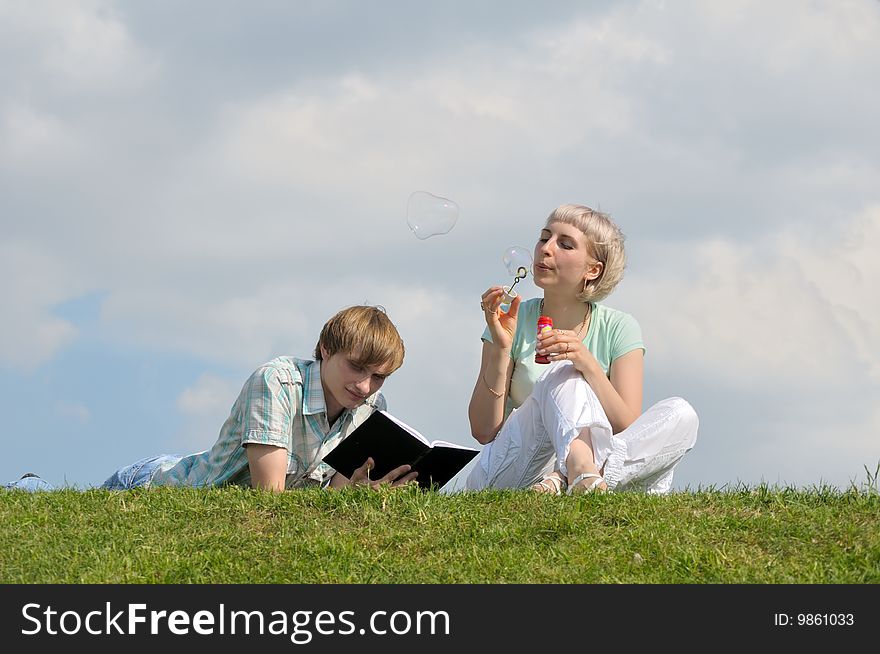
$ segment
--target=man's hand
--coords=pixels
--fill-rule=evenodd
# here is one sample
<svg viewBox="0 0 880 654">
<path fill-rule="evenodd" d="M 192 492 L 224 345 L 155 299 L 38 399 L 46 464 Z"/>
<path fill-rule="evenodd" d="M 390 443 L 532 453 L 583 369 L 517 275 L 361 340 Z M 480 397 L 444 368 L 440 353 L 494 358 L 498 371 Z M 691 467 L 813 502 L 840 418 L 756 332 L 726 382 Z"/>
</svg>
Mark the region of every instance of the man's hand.
<svg viewBox="0 0 880 654">
<path fill-rule="evenodd" d="M 416 479 L 418 472 L 410 472 L 411 466 L 407 464 L 398 467 L 392 470 L 382 478 L 374 480 L 370 478 L 369 472 L 374 468 L 374 462 L 372 458 L 368 458 L 366 462 L 360 467 L 355 470 L 348 482 L 340 485 L 330 484 L 335 487 L 341 487 L 347 485 L 365 485 L 375 490 L 383 486 L 389 486 L 393 488 L 406 485 Z M 344 478 L 339 472 L 335 476 Z"/>
</svg>

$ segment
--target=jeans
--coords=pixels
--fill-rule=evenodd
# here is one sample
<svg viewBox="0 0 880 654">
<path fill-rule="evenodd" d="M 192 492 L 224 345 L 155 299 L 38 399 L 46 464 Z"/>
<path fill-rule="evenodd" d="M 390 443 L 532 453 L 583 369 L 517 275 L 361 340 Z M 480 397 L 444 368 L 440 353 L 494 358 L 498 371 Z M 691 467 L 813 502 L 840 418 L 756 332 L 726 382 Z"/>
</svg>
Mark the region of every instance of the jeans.
<svg viewBox="0 0 880 654">
<path fill-rule="evenodd" d="M 127 490 L 148 485 L 159 466 L 167 462 L 175 463 L 183 457 L 177 455 L 160 455 L 142 459 L 115 472 L 99 488 L 110 490 Z"/>
<path fill-rule="evenodd" d="M 54 490 L 54 487 L 49 483 L 37 476 L 28 476 L 10 483 L 4 484 L 3 488 L 9 490 L 20 490 L 28 492 L 47 491 Z"/>
<path fill-rule="evenodd" d="M 112 490 L 126 490 L 148 485 L 159 466 L 167 462 L 176 462 L 182 457 L 178 455 L 160 455 L 145 458 L 118 470 L 100 486 L 101 489 Z M 3 488 L 10 490 L 19 490 L 30 492 L 55 490 L 53 486 L 38 476 L 28 476 L 16 481 L 4 484 Z"/>
</svg>

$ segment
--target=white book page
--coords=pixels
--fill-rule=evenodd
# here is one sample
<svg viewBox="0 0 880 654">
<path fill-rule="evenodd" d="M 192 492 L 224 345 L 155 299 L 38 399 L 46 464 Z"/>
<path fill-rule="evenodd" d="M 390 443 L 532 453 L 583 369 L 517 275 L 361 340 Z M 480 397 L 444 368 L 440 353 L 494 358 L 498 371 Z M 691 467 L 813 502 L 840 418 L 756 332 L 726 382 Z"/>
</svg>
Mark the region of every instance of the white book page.
<svg viewBox="0 0 880 654">
<path fill-rule="evenodd" d="M 397 418 L 386 411 L 381 411 L 381 413 L 417 438 L 426 445 L 431 446 L 431 443 L 419 432 L 413 428 Z"/>
<path fill-rule="evenodd" d="M 471 448 L 442 440 L 428 441 L 421 433 L 386 411 L 381 411 L 384 415 L 413 435 L 421 441 L 430 447 L 438 446 L 443 446 L 453 448 L 470 450 Z"/>
</svg>

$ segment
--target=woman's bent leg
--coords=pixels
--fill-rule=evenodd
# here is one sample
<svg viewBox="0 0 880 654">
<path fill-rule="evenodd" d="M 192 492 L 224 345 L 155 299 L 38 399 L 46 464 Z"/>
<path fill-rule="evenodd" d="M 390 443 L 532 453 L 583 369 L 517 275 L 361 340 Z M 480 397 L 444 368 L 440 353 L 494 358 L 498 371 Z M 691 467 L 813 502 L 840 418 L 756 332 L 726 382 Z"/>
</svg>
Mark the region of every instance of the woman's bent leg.
<svg viewBox="0 0 880 654">
<path fill-rule="evenodd" d="M 540 425 L 540 410 L 532 396 L 528 397 L 521 407 L 512 412 L 493 441 L 484 447 L 477 463 L 470 472 L 466 482 L 466 489 L 477 490 L 487 488 L 528 488 L 554 471 L 554 445 Z"/>
<path fill-rule="evenodd" d="M 595 393 L 580 373 L 568 362 L 554 363 L 536 383 L 531 394 L 521 406 L 509 416 L 495 440 L 483 448 L 478 464 L 472 470 L 467 481 L 467 488 L 478 489 L 487 487 L 504 488 L 523 488 L 531 486 L 556 470 L 567 476 L 566 462 L 572 443 L 584 430 L 588 430 L 593 441 L 598 466 L 606 459 L 611 449 L 611 427 Z"/>
<path fill-rule="evenodd" d="M 541 407 L 541 424 L 554 446 L 558 469 L 569 481 L 582 472 L 598 472 L 613 448 L 611 425 L 594 391 L 579 372 L 568 361 L 556 365 L 538 380 L 532 392 Z"/>
<path fill-rule="evenodd" d="M 608 460 L 603 474 L 609 487 L 619 490 L 642 490 L 651 493 L 668 493 L 671 489 L 674 468 L 682 458 L 695 445 L 699 423 L 697 414 L 688 402 L 678 396 L 659 402 L 648 409 L 627 429 L 614 436 L 615 446 L 619 443 L 623 447 L 615 447 Z"/>
</svg>

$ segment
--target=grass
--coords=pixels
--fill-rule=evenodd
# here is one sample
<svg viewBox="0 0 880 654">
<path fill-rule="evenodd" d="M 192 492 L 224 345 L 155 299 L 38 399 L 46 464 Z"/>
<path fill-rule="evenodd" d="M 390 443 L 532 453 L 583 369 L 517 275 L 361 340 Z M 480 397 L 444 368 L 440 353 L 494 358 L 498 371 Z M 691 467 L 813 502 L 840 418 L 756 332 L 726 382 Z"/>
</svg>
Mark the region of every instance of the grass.
<svg viewBox="0 0 880 654">
<path fill-rule="evenodd" d="M 411 488 L 374 492 L 359 487 L 334 493 L 313 489 L 276 494 L 232 487 L 210 490 L 164 488 L 123 492 L 66 490 L 38 493 L 0 491 L 0 583 L 567 583 L 823 583 L 880 583 L 880 499 L 875 480 L 865 488 L 842 491 L 829 487 L 806 490 L 760 487 L 675 493 L 663 497 L 623 493 L 557 498 L 523 491 L 490 491 L 445 495 Z"/>
</svg>

